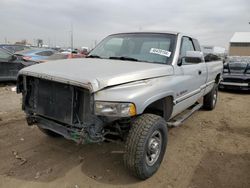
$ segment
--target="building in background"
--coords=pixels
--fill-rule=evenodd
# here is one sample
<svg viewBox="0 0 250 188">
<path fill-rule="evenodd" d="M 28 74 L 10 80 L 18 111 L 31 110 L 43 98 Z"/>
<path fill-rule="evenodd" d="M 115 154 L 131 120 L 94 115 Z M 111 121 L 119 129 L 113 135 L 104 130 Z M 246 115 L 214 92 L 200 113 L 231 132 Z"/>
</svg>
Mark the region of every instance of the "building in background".
<svg viewBox="0 0 250 188">
<path fill-rule="evenodd" d="M 210 54 L 214 54 L 220 56 L 225 56 L 226 52 L 226 49 L 224 47 L 214 46 L 202 45 L 201 47 L 202 49 L 202 53 L 203 51 L 204 55 Z"/>
<path fill-rule="evenodd" d="M 250 32 L 235 32 L 233 36 L 230 41 L 229 50 L 229 56 L 250 56 Z"/>
</svg>

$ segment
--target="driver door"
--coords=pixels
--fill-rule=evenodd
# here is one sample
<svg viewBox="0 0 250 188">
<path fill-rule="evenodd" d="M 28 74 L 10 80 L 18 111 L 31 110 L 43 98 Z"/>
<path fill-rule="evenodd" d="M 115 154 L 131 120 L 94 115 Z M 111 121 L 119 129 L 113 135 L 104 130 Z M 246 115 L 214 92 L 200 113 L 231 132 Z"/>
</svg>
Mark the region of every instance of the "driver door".
<svg viewBox="0 0 250 188">
<path fill-rule="evenodd" d="M 178 88 L 176 99 L 177 106 L 179 106 L 180 107 L 178 111 L 181 111 L 192 105 L 202 97 L 206 86 L 205 87 L 207 76 L 207 71 L 205 62 L 203 61 L 199 63 L 193 62 L 185 62 L 185 59 L 182 57 L 186 57 L 187 51 L 199 51 L 199 49 L 196 49 L 193 41 L 192 38 L 187 37 L 183 37 L 182 40 L 180 52 L 179 56 L 179 60 L 182 61 L 180 66 L 176 67 L 179 69 L 180 75 L 182 78 L 182 80 Z"/>
</svg>

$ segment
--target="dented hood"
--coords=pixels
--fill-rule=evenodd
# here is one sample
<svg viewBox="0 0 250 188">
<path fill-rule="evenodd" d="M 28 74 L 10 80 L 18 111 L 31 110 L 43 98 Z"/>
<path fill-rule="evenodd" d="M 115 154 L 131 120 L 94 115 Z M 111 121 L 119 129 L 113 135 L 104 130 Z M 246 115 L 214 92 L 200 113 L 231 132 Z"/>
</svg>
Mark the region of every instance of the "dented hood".
<svg viewBox="0 0 250 188">
<path fill-rule="evenodd" d="M 165 76 L 173 74 L 173 67 L 170 65 L 163 65 L 159 64 L 117 60 L 101 59 L 85 58 L 83 59 L 69 59 L 53 61 L 36 65 L 31 66 L 23 69 L 19 72 L 19 75 L 23 75 L 32 76 L 36 77 L 60 82 L 87 88 L 91 90 L 91 92 L 95 92 L 106 87 L 150 78 L 159 77 Z"/>
</svg>

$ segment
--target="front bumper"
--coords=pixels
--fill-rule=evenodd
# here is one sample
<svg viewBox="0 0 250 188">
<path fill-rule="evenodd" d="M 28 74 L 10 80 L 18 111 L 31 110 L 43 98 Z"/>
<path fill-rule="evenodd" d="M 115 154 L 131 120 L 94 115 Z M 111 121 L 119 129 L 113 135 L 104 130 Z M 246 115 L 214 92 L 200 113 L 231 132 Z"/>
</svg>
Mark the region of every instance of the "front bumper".
<svg viewBox="0 0 250 188">
<path fill-rule="evenodd" d="M 225 87 L 225 89 L 242 90 L 250 90 L 250 76 L 242 75 L 243 76 L 239 75 L 223 75 L 223 78 L 221 82 L 220 83 L 219 88 L 224 89 Z"/>
<path fill-rule="evenodd" d="M 95 120 L 91 123 L 82 125 L 82 127 L 76 126 L 72 126 L 66 125 L 44 117 L 36 115 L 27 115 L 26 119 L 28 124 L 31 125 L 35 124 L 40 128 L 44 129 L 49 130 L 58 134 L 69 140 L 72 140 L 80 144 L 92 143 L 101 142 L 104 140 L 104 135 L 99 132 L 101 131 L 97 129 L 103 129 L 103 122 L 99 119 L 96 116 Z"/>
<path fill-rule="evenodd" d="M 221 82 L 219 86 L 220 89 L 225 89 L 240 90 L 244 90 L 248 91 L 249 90 L 250 92 L 250 86 L 247 84 L 242 84 L 227 82 Z"/>
</svg>

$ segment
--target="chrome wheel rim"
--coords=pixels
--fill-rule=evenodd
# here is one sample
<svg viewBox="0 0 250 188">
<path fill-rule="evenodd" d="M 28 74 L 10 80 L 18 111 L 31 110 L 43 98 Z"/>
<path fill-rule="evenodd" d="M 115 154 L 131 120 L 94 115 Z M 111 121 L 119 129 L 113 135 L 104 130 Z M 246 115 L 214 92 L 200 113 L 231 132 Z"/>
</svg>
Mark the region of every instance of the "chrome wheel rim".
<svg viewBox="0 0 250 188">
<path fill-rule="evenodd" d="M 216 91 L 213 96 L 213 106 L 215 106 L 217 98 L 217 91 Z"/>
<path fill-rule="evenodd" d="M 162 141 L 162 135 L 160 131 L 156 130 L 156 132 L 155 130 L 149 139 L 147 147 L 146 160 L 147 165 L 149 166 L 153 166 L 158 159 L 161 151 Z"/>
</svg>

